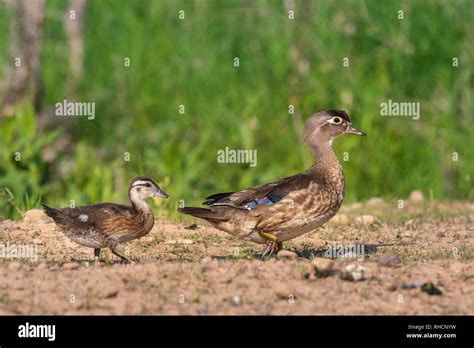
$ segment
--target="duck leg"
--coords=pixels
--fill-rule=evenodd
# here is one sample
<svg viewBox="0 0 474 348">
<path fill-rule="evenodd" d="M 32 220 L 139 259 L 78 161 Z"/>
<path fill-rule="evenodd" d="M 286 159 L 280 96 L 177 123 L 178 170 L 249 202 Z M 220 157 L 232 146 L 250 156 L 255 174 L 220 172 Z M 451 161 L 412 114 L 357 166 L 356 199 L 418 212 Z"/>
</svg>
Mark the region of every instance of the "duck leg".
<svg viewBox="0 0 474 348">
<path fill-rule="evenodd" d="M 265 247 L 262 252 L 261 257 L 261 259 L 265 259 L 270 257 L 272 253 L 273 241 L 269 240 L 265 245 Z"/>
<path fill-rule="evenodd" d="M 281 242 L 277 242 L 277 237 L 274 235 L 268 232 L 259 232 L 260 235 L 268 239 L 268 241 L 261 255 L 262 259 L 268 258 L 272 256 L 275 252 L 276 251 L 280 250 L 281 248 L 282 243 Z"/>
<path fill-rule="evenodd" d="M 132 264 L 135 264 L 135 261 L 131 258 L 118 250 L 114 248 L 114 249 L 111 248 L 112 253 L 121 258 L 124 262 Z"/>
</svg>

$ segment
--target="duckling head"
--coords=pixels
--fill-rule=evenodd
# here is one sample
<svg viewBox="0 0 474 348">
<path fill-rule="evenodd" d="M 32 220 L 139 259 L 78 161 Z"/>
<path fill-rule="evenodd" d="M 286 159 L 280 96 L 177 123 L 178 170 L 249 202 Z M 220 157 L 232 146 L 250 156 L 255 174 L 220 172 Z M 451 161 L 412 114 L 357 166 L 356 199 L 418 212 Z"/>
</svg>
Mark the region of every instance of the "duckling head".
<svg viewBox="0 0 474 348">
<path fill-rule="evenodd" d="M 361 136 L 366 136 L 366 133 L 354 127 L 349 116 L 345 111 L 339 110 L 325 110 L 316 113 L 307 120 L 304 131 L 304 139 L 305 143 L 315 147 L 321 143 L 327 143 L 331 144 L 334 137 L 345 134 L 353 134 Z"/>
<path fill-rule="evenodd" d="M 131 182 L 129 186 L 129 192 L 130 200 L 135 203 L 142 202 L 149 198 L 156 197 L 167 198 L 170 196 L 162 190 L 156 182 L 149 178 L 145 177 L 135 177 Z"/>
</svg>

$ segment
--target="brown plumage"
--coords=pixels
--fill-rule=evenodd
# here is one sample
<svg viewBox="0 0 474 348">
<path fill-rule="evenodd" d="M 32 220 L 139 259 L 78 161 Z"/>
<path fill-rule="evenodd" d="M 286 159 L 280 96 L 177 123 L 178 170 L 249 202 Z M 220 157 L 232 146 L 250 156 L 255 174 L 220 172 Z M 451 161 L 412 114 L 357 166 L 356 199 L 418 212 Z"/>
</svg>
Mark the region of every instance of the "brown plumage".
<svg viewBox="0 0 474 348">
<path fill-rule="evenodd" d="M 103 203 L 72 208 L 53 208 L 43 205 L 44 211 L 54 220 L 56 224 L 67 237 L 81 245 L 95 249 L 95 256 L 99 258 L 100 248 L 110 248 L 114 254 L 129 262 L 132 260 L 116 249 L 119 244 L 141 237 L 149 233 L 154 224 L 154 216 L 145 199 L 157 196 L 167 198 L 168 196 L 152 179 L 144 177 L 136 177 L 131 182 L 128 189 L 131 206 L 109 203 Z"/>
<path fill-rule="evenodd" d="M 235 192 L 218 193 L 209 197 L 202 203 L 209 208 L 201 208 L 187 207 L 177 209 L 182 213 L 205 219 L 217 228 L 244 240 L 267 244 L 262 256 L 268 256 L 281 247 L 281 242 L 289 240 L 315 229 L 330 220 L 338 211 L 343 201 L 345 185 L 344 173 L 333 150 L 332 145 L 333 138 L 339 135 L 346 134 L 366 135 L 353 127 L 350 118 L 344 111 L 334 110 L 326 110 L 314 114 L 306 123 L 304 133 L 304 142 L 312 148 L 315 161 L 311 167 L 304 172 L 270 183 Z"/>
</svg>

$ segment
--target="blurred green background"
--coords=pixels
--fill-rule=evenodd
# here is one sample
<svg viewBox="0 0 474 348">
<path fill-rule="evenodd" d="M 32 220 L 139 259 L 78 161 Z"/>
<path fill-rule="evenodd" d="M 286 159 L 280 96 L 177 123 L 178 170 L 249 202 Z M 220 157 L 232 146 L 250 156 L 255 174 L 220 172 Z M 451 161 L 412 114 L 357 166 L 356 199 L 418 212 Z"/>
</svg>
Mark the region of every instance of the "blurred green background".
<svg viewBox="0 0 474 348">
<path fill-rule="evenodd" d="M 335 140 L 335 148 L 340 160 L 346 151 L 350 159 L 342 163 L 346 176 L 346 202 L 361 200 L 374 196 L 404 198 L 414 189 L 421 190 L 426 196 L 442 200 L 472 200 L 474 167 L 473 85 L 474 59 L 474 2 L 469 0 L 443 1 L 334 1 L 330 0 L 306 1 L 233 1 L 201 0 L 163 1 L 87 0 L 83 19 L 83 71 L 71 89 L 71 59 L 64 17 L 69 7 L 68 1 L 46 1 L 40 50 L 41 107 L 24 100 L 15 104 L 13 114 L 0 118 L 0 219 L 21 217 L 21 213 L 44 202 L 54 206 L 97 203 L 103 201 L 127 202 L 127 183 L 135 174 L 154 177 L 172 197 L 169 201 L 155 200 L 155 211 L 162 216 L 179 218 L 175 210 L 181 199 L 187 205 L 199 204 L 207 195 L 267 182 L 302 171 L 311 164 L 311 153 L 302 143 L 302 128 L 307 117 L 318 110 L 334 108 L 347 110 L 357 126 L 368 133 L 368 138 L 345 137 Z M 13 13 L 5 4 L 0 3 L 0 80 L 5 77 L 6 66 L 13 63 L 8 47 Z M 96 119 L 54 116 L 54 105 L 64 100 L 96 102 Z M 380 116 L 380 103 L 389 100 L 421 103 L 421 118 Z M 217 150 L 227 147 L 234 149 L 257 149 L 259 165 L 217 163 Z M 289 9 L 296 11 L 294 21 L 288 18 Z M 349 58 L 350 67 L 343 67 L 344 56 Z M 130 57 L 130 67 L 123 66 L 125 57 Z M 295 114 L 287 113 L 290 104 L 295 106 Z M 453 57 L 459 58 L 459 67 L 453 67 Z M 240 67 L 234 67 L 234 57 L 239 57 Z M 185 11 L 185 19 L 179 19 L 179 10 Z M 179 105 L 184 105 L 186 113 L 180 114 Z M 21 153 L 21 161 L 15 161 L 16 152 Z M 403 20 L 398 19 L 399 10 L 403 10 Z M 458 153 L 458 161 L 453 161 L 453 152 Z M 123 161 L 128 151 L 131 161 Z"/>
</svg>

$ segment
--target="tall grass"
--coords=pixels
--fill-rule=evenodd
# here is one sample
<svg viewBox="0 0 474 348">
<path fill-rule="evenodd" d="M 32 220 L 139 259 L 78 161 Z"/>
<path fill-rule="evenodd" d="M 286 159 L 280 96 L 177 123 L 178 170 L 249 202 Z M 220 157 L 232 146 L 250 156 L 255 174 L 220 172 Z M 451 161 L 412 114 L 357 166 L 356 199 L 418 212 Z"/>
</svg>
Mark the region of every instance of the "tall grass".
<svg viewBox="0 0 474 348">
<path fill-rule="evenodd" d="M 295 20 L 289 20 L 284 1 L 163 1 L 89 0 L 85 20 L 85 70 L 75 95 L 68 94 L 68 48 L 62 21 L 65 8 L 64 1 L 48 1 L 42 55 L 43 102 L 47 108 L 64 99 L 96 102 L 96 119 L 51 117 L 49 128 L 37 130 L 33 139 L 19 131 L 15 141 L 0 139 L 2 154 L 0 187 L 8 187 L 19 200 L 30 190 L 52 205 L 67 205 L 72 200 L 79 204 L 108 200 L 126 201 L 127 181 L 135 175 L 149 175 L 162 182 L 173 198 L 158 209 L 163 215 L 172 215 L 179 201 L 197 205 L 205 195 L 266 182 L 301 171 L 311 164 L 311 153 L 302 145 L 301 136 L 304 119 L 320 109 L 339 108 L 347 110 L 356 125 L 369 134 L 368 138 L 344 137 L 334 143 L 340 159 L 346 151 L 350 160 L 343 163 L 347 179 L 347 200 L 352 201 L 374 196 L 406 197 L 412 189 L 418 189 L 439 199 L 473 200 L 474 150 L 473 84 L 474 58 L 474 3 L 470 1 L 295 1 Z M 406 117 L 380 117 L 380 103 L 389 100 L 421 102 L 421 118 L 416 121 Z M 217 150 L 227 147 L 238 149 L 257 149 L 258 165 L 253 169 L 247 164 L 217 164 Z M 46 149 L 55 154 L 45 167 L 41 156 L 27 157 L 21 168 L 12 165 L 11 156 L 21 145 L 22 138 L 40 153 Z M 15 210 L 2 208 L 0 217 L 15 217 Z M 20 116 L 8 121 L 22 127 Z M 0 43 L 7 39 L 7 30 L 0 32 Z M 452 57 L 459 57 L 459 67 L 452 67 Z M 288 114 L 288 104 L 295 105 L 295 115 Z M 343 67 L 343 57 L 350 58 L 350 67 Z M 130 57 L 131 67 L 124 67 L 124 57 Z M 185 10 L 185 20 L 178 19 L 179 10 Z M 397 19 L 399 9 L 404 10 L 404 20 Z M 235 56 L 241 61 L 238 68 L 233 65 Z M 179 105 L 185 105 L 185 114 L 179 114 Z M 1 52 L 0 62 L 5 63 L 6 52 Z M 460 160 L 451 160 L 455 151 Z M 131 161 L 123 161 L 128 151 Z M 20 173 L 22 180 L 12 180 Z"/>
</svg>

